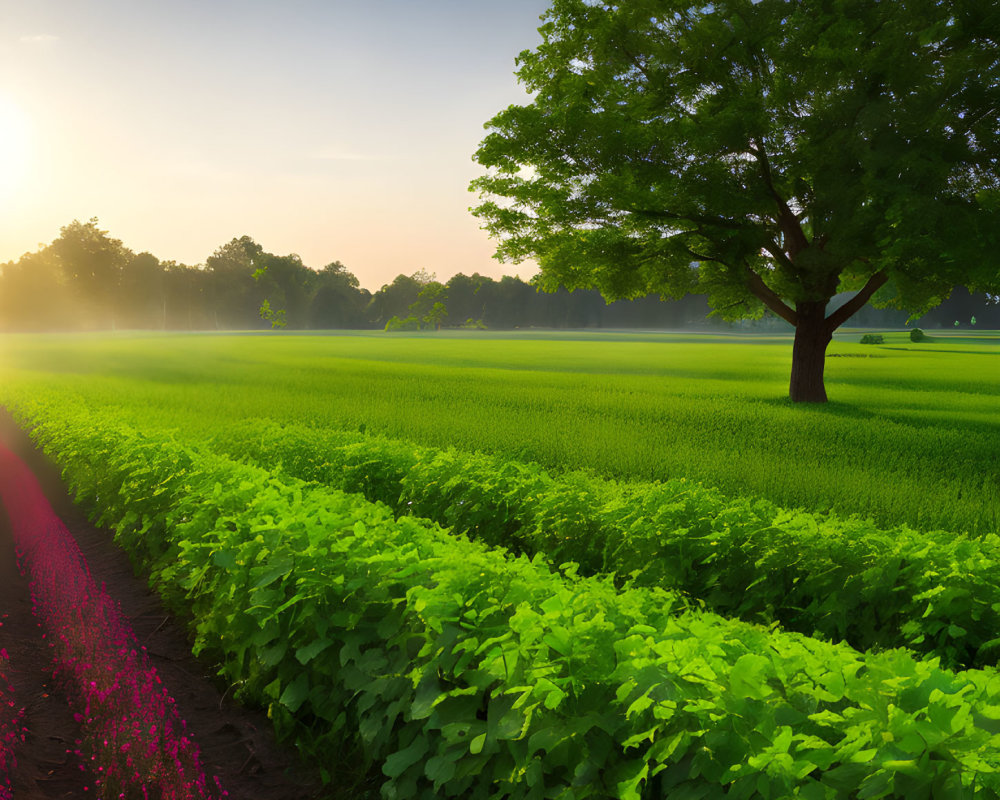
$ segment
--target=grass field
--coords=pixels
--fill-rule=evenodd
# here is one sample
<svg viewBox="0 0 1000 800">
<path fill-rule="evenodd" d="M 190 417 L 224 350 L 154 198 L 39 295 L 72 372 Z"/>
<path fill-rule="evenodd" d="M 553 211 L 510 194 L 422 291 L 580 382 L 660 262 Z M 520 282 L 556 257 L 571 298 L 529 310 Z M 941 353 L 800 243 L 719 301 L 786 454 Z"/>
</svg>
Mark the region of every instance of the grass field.
<svg viewBox="0 0 1000 800">
<path fill-rule="evenodd" d="M 830 347 L 827 368 L 828 406 L 794 407 L 786 400 L 791 341 L 784 336 L 609 333 L 486 332 L 457 334 L 193 335 L 9 336 L 2 341 L 3 379 L 74 395 L 87 404 L 116 408 L 121 418 L 141 426 L 182 427 L 191 434 L 206 435 L 249 417 L 381 433 L 423 444 L 491 452 L 561 470 L 580 468 L 624 479 L 692 478 L 732 495 L 757 495 L 787 506 L 870 516 L 883 525 L 905 524 L 979 534 L 997 530 L 1000 517 L 1000 412 L 1000 334 L 935 333 L 931 342 L 916 344 L 904 333 L 886 334 L 884 346 L 858 345 L 859 333 L 841 333 Z"/>
</svg>

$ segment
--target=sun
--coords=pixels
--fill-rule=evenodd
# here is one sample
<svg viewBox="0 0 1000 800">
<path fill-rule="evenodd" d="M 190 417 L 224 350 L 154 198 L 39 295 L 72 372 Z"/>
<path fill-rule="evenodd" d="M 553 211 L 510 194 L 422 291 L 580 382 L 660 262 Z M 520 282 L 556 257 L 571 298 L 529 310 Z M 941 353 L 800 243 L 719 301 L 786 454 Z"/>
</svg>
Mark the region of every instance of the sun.
<svg viewBox="0 0 1000 800">
<path fill-rule="evenodd" d="M 14 102 L 4 95 L 0 93 L 0 203 L 6 204 L 12 201 L 23 187 L 30 165 L 32 146 L 31 124 L 28 115 Z"/>
</svg>

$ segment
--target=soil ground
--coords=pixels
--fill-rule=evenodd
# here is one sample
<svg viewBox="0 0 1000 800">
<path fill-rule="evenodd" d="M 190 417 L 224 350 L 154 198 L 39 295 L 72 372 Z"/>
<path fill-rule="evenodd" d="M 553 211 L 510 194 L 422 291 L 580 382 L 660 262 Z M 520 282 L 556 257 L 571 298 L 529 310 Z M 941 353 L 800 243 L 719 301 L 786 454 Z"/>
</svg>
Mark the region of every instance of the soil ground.
<svg viewBox="0 0 1000 800">
<path fill-rule="evenodd" d="M 28 464 L 38 478 L 53 508 L 76 538 L 95 579 L 118 602 L 167 687 L 201 752 L 207 776 L 216 775 L 232 800 L 314 800 L 331 794 L 322 790 L 317 774 L 299 763 L 294 754 L 276 744 L 266 715 L 237 706 L 213 680 L 213 669 L 192 657 L 183 624 L 166 613 L 143 579 L 136 577 L 125 554 L 113 543 L 110 532 L 94 527 L 72 502 L 57 468 L 39 452 L 4 410 L 0 409 L 0 439 Z M 18 572 L 6 514 L 0 514 L 0 646 L 7 649 L 10 659 L 8 674 L 17 704 L 26 708 L 27 739 L 17 752 L 17 765 L 12 776 L 15 799 L 26 800 L 93 797 L 92 779 L 73 754 L 79 732 L 59 687 L 49 681 L 50 658 L 39 626 L 32 613 L 27 582 Z"/>
</svg>

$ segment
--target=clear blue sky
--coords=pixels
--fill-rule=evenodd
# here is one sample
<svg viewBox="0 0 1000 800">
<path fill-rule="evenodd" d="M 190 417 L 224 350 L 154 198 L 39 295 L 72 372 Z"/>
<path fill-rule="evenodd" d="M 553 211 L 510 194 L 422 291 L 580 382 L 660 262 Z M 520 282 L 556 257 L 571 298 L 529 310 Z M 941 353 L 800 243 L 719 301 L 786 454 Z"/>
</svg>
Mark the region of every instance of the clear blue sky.
<svg viewBox="0 0 1000 800">
<path fill-rule="evenodd" d="M 399 274 L 424 269 L 445 280 L 456 272 L 531 275 L 532 267 L 501 265 L 491 258 L 493 245 L 467 210 L 477 199 L 466 187 L 481 170 L 471 159 L 487 120 L 505 106 L 528 100 L 513 74 L 516 54 L 539 43 L 537 28 L 547 0 L 281 0 L 261 1 L 36 0 L 0 4 L 0 263 L 51 241 L 66 222 L 98 216 L 101 226 L 136 251 L 148 250 L 161 258 L 196 265 L 233 236 L 250 235 L 272 253 L 297 253 L 315 269 L 339 259 L 373 291 Z"/>
</svg>

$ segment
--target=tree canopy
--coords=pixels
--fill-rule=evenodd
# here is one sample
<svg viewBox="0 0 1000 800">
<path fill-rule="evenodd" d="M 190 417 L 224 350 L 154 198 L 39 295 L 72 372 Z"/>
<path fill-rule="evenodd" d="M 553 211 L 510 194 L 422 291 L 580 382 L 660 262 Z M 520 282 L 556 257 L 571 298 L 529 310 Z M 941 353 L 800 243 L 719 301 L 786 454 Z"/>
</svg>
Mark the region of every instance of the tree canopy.
<svg viewBox="0 0 1000 800">
<path fill-rule="evenodd" d="M 957 0 L 836 0 L 732 0 L 696 5 L 668 0 L 555 0 L 543 20 L 541 46 L 519 55 L 517 74 L 534 99 L 524 106 L 511 106 L 493 118 L 475 158 L 490 171 L 472 184 L 484 199 L 474 211 L 498 240 L 499 258 L 538 260 L 543 287 L 597 287 L 608 299 L 706 292 L 719 316 L 758 318 L 766 307 L 796 327 L 790 394 L 793 400 L 826 400 L 822 363 L 832 332 L 872 298 L 918 314 L 941 302 L 956 285 L 987 291 L 1000 285 L 1000 13 L 992 3 Z M 826 310 L 831 297 L 849 289 L 857 294 L 832 313 Z"/>
<path fill-rule="evenodd" d="M 50 246 L 50 252 L 58 260 L 69 283 L 81 302 L 89 305 L 88 311 L 99 324 L 109 319 L 111 327 L 115 326 L 114 314 L 115 298 L 124 268 L 135 255 L 119 240 L 108 236 L 107 231 L 99 229 L 96 217 L 84 224 L 76 220 L 61 228 L 60 235 Z"/>
</svg>

